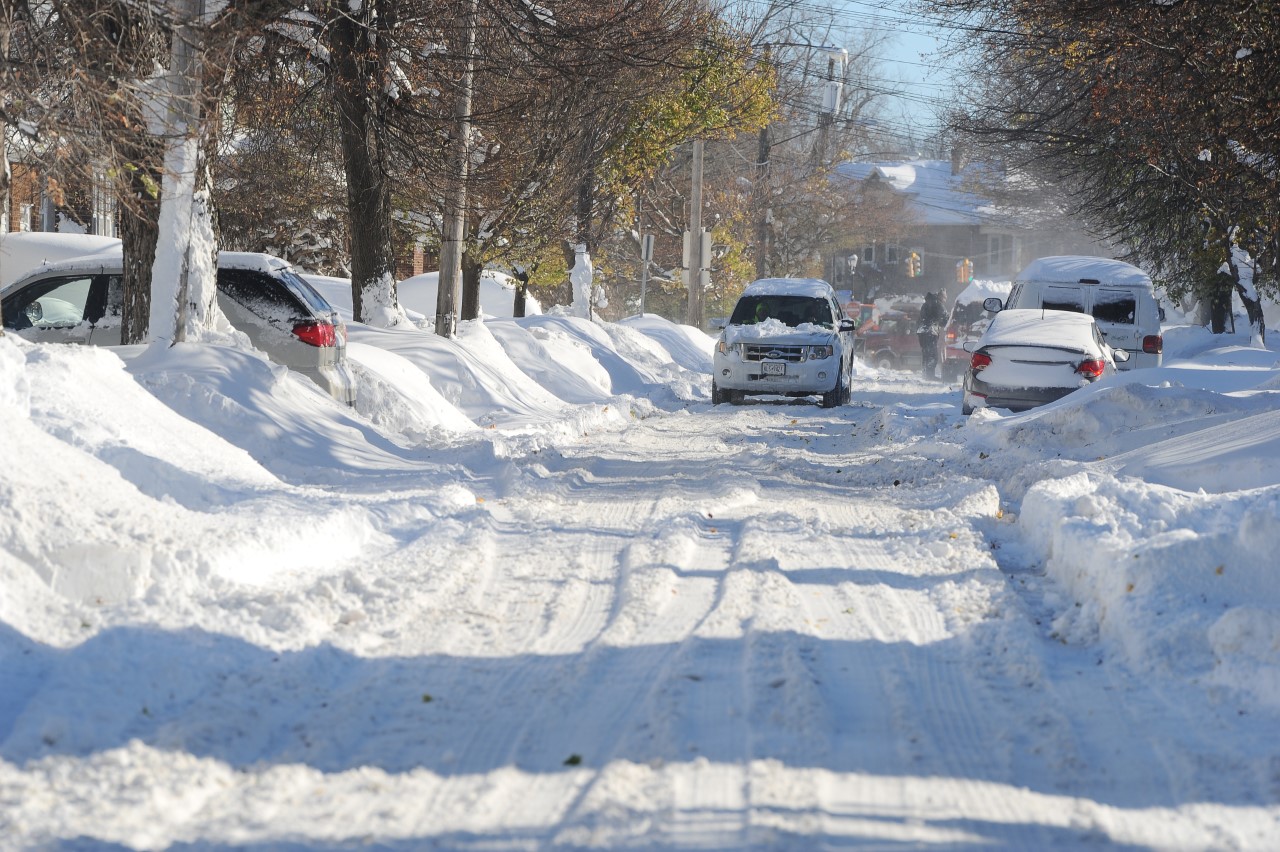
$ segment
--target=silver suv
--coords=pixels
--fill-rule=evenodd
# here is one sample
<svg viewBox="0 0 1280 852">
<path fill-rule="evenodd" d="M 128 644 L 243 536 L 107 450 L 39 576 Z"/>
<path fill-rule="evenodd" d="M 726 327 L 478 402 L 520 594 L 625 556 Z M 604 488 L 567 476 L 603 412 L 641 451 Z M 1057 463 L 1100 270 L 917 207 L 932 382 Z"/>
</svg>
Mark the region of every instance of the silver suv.
<svg viewBox="0 0 1280 852">
<path fill-rule="evenodd" d="M 283 259 L 264 254 L 221 252 L 217 276 L 218 304 L 233 326 L 247 335 L 252 343 L 275 362 L 306 375 L 337 400 L 354 406 L 356 391 L 355 379 L 346 357 L 346 327 L 333 307 Z M 123 302 L 122 263 L 120 251 L 107 252 L 48 264 L 24 276 L 0 293 L 0 303 L 5 329 L 34 342 L 120 345 Z"/>
<path fill-rule="evenodd" d="M 745 395 L 820 396 L 823 407 L 833 407 L 848 403 L 853 366 L 853 343 L 854 321 L 845 316 L 830 284 L 819 279 L 771 278 L 755 281 L 744 290 L 719 337 L 713 357 L 712 403 L 739 403 Z"/>
</svg>

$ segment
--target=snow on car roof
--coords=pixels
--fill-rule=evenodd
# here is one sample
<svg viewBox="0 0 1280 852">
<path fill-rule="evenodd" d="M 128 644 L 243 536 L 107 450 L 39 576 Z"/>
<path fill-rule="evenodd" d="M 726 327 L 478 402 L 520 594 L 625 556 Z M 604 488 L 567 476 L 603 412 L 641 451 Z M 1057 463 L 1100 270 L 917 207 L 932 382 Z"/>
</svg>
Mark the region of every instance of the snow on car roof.
<svg viewBox="0 0 1280 852">
<path fill-rule="evenodd" d="M 987 298 L 995 297 L 1003 300 L 1008 297 L 1013 283 L 1007 280 L 997 281 L 981 279 L 973 279 L 957 296 L 955 302 L 959 304 L 981 303 Z"/>
<path fill-rule="evenodd" d="M 15 284 L 26 281 L 36 273 L 61 272 L 96 272 L 100 271 L 118 272 L 123 266 L 122 247 L 120 240 L 112 240 L 96 253 L 40 264 L 15 280 Z M 270 273 L 282 269 L 292 268 L 290 263 L 273 255 L 258 253 L 221 251 L 218 256 L 219 268 L 252 270 Z M 5 285 L 4 290 L 8 291 L 10 287 Z"/>
<path fill-rule="evenodd" d="M 1079 312 L 1035 309 L 1011 309 L 997 313 L 982 336 L 979 345 L 1045 345 L 1066 346 L 1084 351 L 1092 351 L 1097 348 L 1093 332 L 1095 322 L 1091 316 Z"/>
<path fill-rule="evenodd" d="M 796 295 L 823 298 L 834 292 L 830 284 L 821 279 L 811 278 L 767 278 L 754 281 L 744 289 L 742 296 L 777 295 Z"/>
<path fill-rule="evenodd" d="M 119 252 L 120 240 L 102 236 L 53 232 L 18 232 L 8 234 L 0 233 L 0 286 L 5 286 L 27 276 L 30 272 L 60 264 L 65 261 L 112 251 Z"/>
<path fill-rule="evenodd" d="M 1099 257 L 1083 256 L 1053 256 L 1036 259 L 1019 273 L 1016 280 L 1023 281 L 1078 282 L 1085 279 L 1097 281 L 1104 284 L 1125 284 L 1151 287 L 1152 283 L 1149 275 L 1136 266 L 1117 260 Z"/>
<path fill-rule="evenodd" d="M 218 266 L 222 268 L 251 270 L 271 273 L 278 270 L 292 268 L 290 263 L 276 256 L 262 253 L 221 251 L 218 256 Z"/>
</svg>

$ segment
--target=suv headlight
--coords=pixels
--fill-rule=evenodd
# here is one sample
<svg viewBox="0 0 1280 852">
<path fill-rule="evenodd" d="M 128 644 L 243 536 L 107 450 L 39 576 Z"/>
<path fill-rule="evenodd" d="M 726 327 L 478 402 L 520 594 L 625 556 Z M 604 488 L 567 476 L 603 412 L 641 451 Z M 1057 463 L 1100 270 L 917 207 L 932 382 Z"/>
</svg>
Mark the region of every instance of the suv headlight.
<svg viewBox="0 0 1280 852">
<path fill-rule="evenodd" d="M 833 353 L 833 347 L 830 345 L 823 345 L 819 346 L 809 346 L 807 356 L 809 360 L 819 360 L 831 357 Z"/>
</svg>

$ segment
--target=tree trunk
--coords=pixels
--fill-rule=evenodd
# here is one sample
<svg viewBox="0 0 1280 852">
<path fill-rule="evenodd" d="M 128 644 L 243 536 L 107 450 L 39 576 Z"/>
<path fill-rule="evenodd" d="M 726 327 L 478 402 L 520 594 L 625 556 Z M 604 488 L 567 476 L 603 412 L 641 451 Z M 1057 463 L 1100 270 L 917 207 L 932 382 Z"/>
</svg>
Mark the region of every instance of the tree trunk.
<svg viewBox="0 0 1280 852">
<path fill-rule="evenodd" d="M 122 344 L 144 343 L 148 336 L 151 305 L 151 282 L 159 232 L 158 219 L 159 199 L 143 192 L 122 204 L 120 237 L 122 241 L 123 265 L 123 286 Z"/>
<path fill-rule="evenodd" d="M 381 56 L 369 47 L 367 26 L 347 13 L 337 17 L 332 26 L 330 42 L 334 80 L 334 91 L 347 187 L 351 248 L 353 315 L 357 323 L 375 319 L 377 307 L 395 311 L 397 307 L 393 260 L 392 209 L 389 183 L 383 167 L 386 160 L 380 124 L 374 108 L 383 76 Z M 374 1 L 364 3 L 363 21 L 368 21 Z"/>
<path fill-rule="evenodd" d="M 513 304 L 513 316 L 517 318 L 521 318 L 526 316 L 527 306 L 527 291 L 529 279 L 529 274 L 527 270 L 521 268 L 516 270 L 513 277 L 517 280 Z"/>
<path fill-rule="evenodd" d="M 464 252 L 461 256 L 462 288 L 462 295 L 460 316 L 463 321 L 480 318 L 480 282 L 483 265 L 476 260 L 473 252 Z"/>
<path fill-rule="evenodd" d="M 1231 308 L 1231 296 L 1234 282 L 1226 276 L 1218 276 L 1220 280 L 1216 284 L 1210 296 L 1209 304 L 1210 316 L 1210 328 L 1213 334 L 1223 334 L 1227 332 Z"/>
<path fill-rule="evenodd" d="M 152 275 L 158 241 L 163 149 L 158 139 L 140 130 L 146 125 L 140 115 L 131 125 L 136 131 L 127 131 L 121 142 L 121 154 L 133 168 L 124 170 L 117 187 L 120 212 L 120 236 L 122 241 L 123 279 L 122 344 L 142 344 L 148 339 L 151 307 Z"/>
</svg>

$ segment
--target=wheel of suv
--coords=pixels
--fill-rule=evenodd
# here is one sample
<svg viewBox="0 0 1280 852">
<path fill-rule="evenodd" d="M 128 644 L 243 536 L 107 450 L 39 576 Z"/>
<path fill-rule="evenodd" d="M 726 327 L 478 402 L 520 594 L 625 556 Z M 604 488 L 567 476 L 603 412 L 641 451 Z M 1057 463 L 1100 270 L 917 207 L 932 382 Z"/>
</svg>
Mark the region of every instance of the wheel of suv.
<svg viewBox="0 0 1280 852">
<path fill-rule="evenodd" d="M 711 400 L 713 405 L 717 405 L 725 403 L 729 401 L 728 394 L 727 392 L 719 388 L 715 381 L 713 379 L 711 394 Z"/>
<path fill-rule="evenodd" d="M 846 376 L 842 373 L 838 378 L 835 387 L 830 391 L 823 393 L 821 399 L 821 406 L 824 408 L 832 408 L 840 406 L 847 402 L 849 393 L 849 386 Z"/>
<path fill-rule="evenodd" d="M 897 365 L 896 359 L 890 353 L 877 353 L 873 360 L 874 366 L 880 369 L 895 369 Z"/>
</svg>

